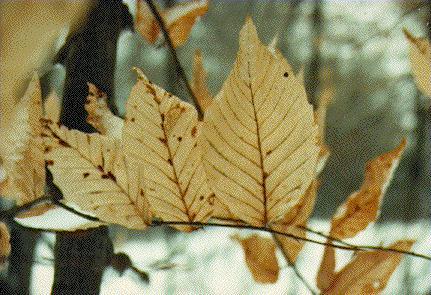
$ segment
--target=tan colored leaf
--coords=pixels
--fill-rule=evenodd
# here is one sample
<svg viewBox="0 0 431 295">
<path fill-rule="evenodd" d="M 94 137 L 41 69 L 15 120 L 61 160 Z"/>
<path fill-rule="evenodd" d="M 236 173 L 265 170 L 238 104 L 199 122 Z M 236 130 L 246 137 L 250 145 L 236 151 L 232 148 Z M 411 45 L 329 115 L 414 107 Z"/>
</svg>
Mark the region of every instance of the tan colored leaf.
<svg viewBox="0 0 431 295">
<path fill-rule="evenodd" d="M 109 108 L 107 104 L 107 98 L 106 94 L 99 90 L 94 84 L 88 83 L 89 89 L 89 94 L 87 97 L 87 101 L 85 105 L 85 108 L 88 113 L 87 122 L 92 125 L 95 129 L 103 135 L 120 140 L 124 123 L 123 119 L 119 117 L 114 115 Z"/>
<path fill-rule="evenodd" d="M 315 179 L 310 185 L 299 204 L 294 207 L 279 221 L 275 223 L 272 227 L 275 230 L 294 235 L 298 237 L 306 238 L 306 231 L 302 229 L 298 228 L 298 226 L 306 226 L 308 218 L 310 217 L 313 211 L 318 189 L 318 183 Z M 278 235 L 274 235 L 275 238 L 284 256 L 287 257 L 289 263 L 294 263 L 303 247 L 306 242 Z"/>
<path fill-rule="evenodd" d="M 55 123 L 60 121 L 61 107 L 61 105 L 60 100 L 55 91 L 51 91 L 51 92 L 44 102 L 44 117 L 49 120 L 50 120 Z"/>
<path fill-rule="evenodd" d="M 203 61 L 202 54 L 200 50 L 196 50 L 195 52 L 193 66 L 193 72 L 192 87 L 194 95 L 195 95 L 199 105 L 204 113 L 208 107 L 212 102 L 213 99 L 208 89 L 207 84 L 207 73 L 203 66 Z"/>
<path fill-rule="evenodd" d="M 431 97 L 431 46 L 429 40 L 425 38 L 418 38 L 414 36 L 406 29 L 403 30 L 406 37 L 409 42 L 410 48 L 409 56 L 413 75 L 415 79 L 417 87 L 419 88 L 424 95 Z"/>
<path fill-rule="evenodd" d="M 129 157 L 133 158 L 144 167 L 147 197 L 156 216 L 169 221 L 199 221 L 204 222 L 208 220 L 212 212 L 211 200 L 212 194 L 207 184 L 206 177 L 201 160 L 202 156 L 200 146 L 196 143 L 200 132 L 200 126 L 197 119 L 197 113 L 193 106 L 184 102 L 150 82 L 141 72 L 138 80 L 133 88 L 126 107 L 126 118 L 123 133 L 124 150 Z M 178 227 L 184 230 L 190 230 L 190 227 Z"/>
<path fill-rule="evenodd" d="M 248 19 L 240 34 L 240 48 L 235 65 L 220 92 L 206 111 L 203 130 L 204 163 L 210 184 L 215 194 L 230 210 L 237 218 L 256 226 L 266 226 L 282 218 L 285 213 L 298 204 L 314 177 L 319 148 L 317 144 L 317 128 L 314 124 L 312 107 L 308 104 L 304 88 L 295 77 L 286 61 L 278 56 L 274 56 L 260 41 L 252 21 Z"/>
<path fill-rule="evenodd" d="M 371 252 L 359 252 L 354 259 L 339 272 L 336 275 L 329 287 L 328 287 L 321 293 L 327 295 L 338 294 L 350 294 L 354 295 L 371 294 L 379 294 L 386 286 L 392 274 L 399 264 L 403 256 L 403 254 L 392 252 L 375 251 Z M 401 240 L 391 245 L 390 248 L 406 251 L 410 250 L 414 242 L 410 240 Z"/>
<path fill-rule="evenodd" d="M 43 154 L 44 149 L 41 134 L 41 127 L 40 120 L 42 117 L 42 109 L 41 92 L 38 78 L 35 73 L 26 91 L 24 96 L 16 106 L 9 124 L 0 132 L 0 155 L 2 159 L 6 177 L 6 183 L 2 184 L 2 189 L 1 194 L 16 199 L 18 205 L 24 204 L 36 199 L 44 195 L 45 179 L 45 164 Z"/>
<path fill-rule="evenodd" d="M 81 209 L 95 215 L 104 222 L 119 224 L 129 228 L 143 229 L 149 222 L 149 209 L 144 195 L 143 182 L 143 173 L 141 168 L 131 162 L 127 162 L 118 141 L 99 134 L 89 134 L 74 130 L 69 130 L 63 126 L 47 123 L 45 131 L 49 137 L 46 141 L 47 147 L 46 157 L 48 167 L 52 174 L 54 182 L 62 191 L 65 202 L 75 204 Z"/>
<path fill-rule="evenodd" d="M 277 282 L 279 274 L 279 267 L 276 255 L 276 246 L 274 242 L 271 238 L 265 238 L 255 234 L 244 240 L 237 235 L 232 237 L 239 241 L 244 251 L 246 263 L 255 281 L 262 284 L 269 283 L 273 283 Z"/>
<path fill-rule="evenodd" d="M 377 219 L 381 202 L 392 177 L 394 171 L 398 165 L 401 156 L 406 146 L 406 141 L 404 138 L 400 145 L 392 151 L 381 155 L 367 163 L 365 171 L 365 179 L 359 191 L 357 191 L 350 195 L 346 202 L 339 207 L 336 214 L 332 219 L 330 235 L 339 239 L 350 238 L 354 236 L 359 232 L 365 229 L 369 223 L 373 222 Z"/>
<path fill-rule="evenodd" d="M 166 10 L 160 12 L 174 47 L 182 46 L 186 42 L 197 19 L 206 13 L 208 9 L 208 0 L 198 0 L 196 1 L 191 1 L 177 4 Z M 137 0 L 137 11 L 135 27 L 138 32 L 150 43 L 155 43 L 161 36 L 161 31 L 156 20 L 152 14 L 147 4 L 142 0 Z"/>
<path fill-rule="evenodd" d="M 325 248 L 323 257 L 317 274 L 316 283 L 319 290 L 325 290 L 329 289 L 336 278 L 337 274 L 335 270 L 336 265 L 335 256 L 335 251 L 334 247 L 330 246 L 326 246 Z"/>
<path fill-rule="evenodd" d="M 4 263 L 5 259 L 9 256 L 11 249 L 10 240 L 10 236 L 9 231 L 5 223 L 1 222 L 0 223 L 0 265 Z"/>
</svg>

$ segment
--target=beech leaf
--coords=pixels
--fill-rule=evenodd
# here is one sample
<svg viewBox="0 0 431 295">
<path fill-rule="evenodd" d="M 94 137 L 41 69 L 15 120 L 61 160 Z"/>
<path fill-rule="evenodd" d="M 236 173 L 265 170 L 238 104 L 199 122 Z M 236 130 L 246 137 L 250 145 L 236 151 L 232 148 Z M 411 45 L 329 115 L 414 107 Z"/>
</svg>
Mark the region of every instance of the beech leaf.
<svg viewBox="0 0 431 295">
<path fill-rule="evenodd" d="M 9 231 L 5 223 L 1 222 L 0 223 L 0 266 L 4 263 L 5 259 L 9 256 L 11 249 L 10 240 L 10 236 Z"/>
<path fill-rule="evenodd" d="M 425 38 L 418 38 L 414 36 L 406 29 L 403 30 L 406 38 L 409 42 L 410 48 L 409 54 L 412 71 L 417 86 L 424 95 L 431 97 L 431 46 L 429 40 Z"/>
<path fill-rule="evenodd" d="M 42 128 L 40 122 L 42 115 L 42 108 L 41 91 L 38 78 L 35 73 L 23 97 L 18 103 L 15 108 L 10 122 L 0 132 L 0 155 L 2 159 L 6 177 L 5 183 L 1 184 L 1 195 L 7 196 L 15 199 L 18 205 L 25 204 L 43 196 L 45 185 L 45 165 L 43 153 L 44 149 L 41 134 Z"/>
<path fill-rule="evenodd" d="M 330 236 L 340 239 L 353 237 L 359 232 L 365 229 L 369 223 L 373 222 L 377 219 L 381 202 L 392 177 L 394 171 L 398 165 L 401 156 L 406 146 L 406 141 L 404 138 L 398 147 L 391 151 L 381 155 L 367 163 L 365 171 L 365 179 L 360 189 L 349 196 L 346 202 L 339 207 L 334 217 L 332 218 Z"/>
<path fill-rule="evenodd" d="M 347 294 L 357 295 L 366 294 L 379 294 L 386 286 L 391 276 L 401 261 L 403 254 L 394 252 L 386 252 L 377 250 L 370 252 L 360 252 L 340 271 L 333 275 L 327 270 L 332 268 L 335 262 L 334 254 L 334 250 L 326 249 L 323 261 L 327 260 L 325 266 L 321 265 L 318 276 L 318 287 L 326 287 L 321 290 L 324 295 Z M 414 242 L 411 240 L 401 240 L 389 246 L 389 248 L 406 251 L 410 250 Z"/>
<path fill-rule="evenodd" d="M 95 129 L 103 135 L 120 140 L 124 123 L 123 119 L 119 117 L 114 115 L 109 108 L 107 102 L 107 95 L 98 89 L 94 84 L 88 83 L 89 92 L 85 106 L 85 108 L 88 114 L 87 118 L 87 122 L 92 125 Z"/>
<path fill-rule="evenodd" d="M 276 246 L 274 242 L 271 238 L 267 238 L 257 235 L 253 235 L 245 239 L 242 239 L 237 235 L 232 237 L 239 241 L 243 249 L 247 266 L 256 282 L 264 284 L 267 283 L 274 283 L 278 280 L 279 272 L 279 267 L 276 255 Z"/>
<path fill-rule="evenodd" d="M 272 54 L 260 41 L 252 21 L 248 19 L 240 34 L 240 47 L 234 67 L 219 93 L 205 113 L 203 131 L 204 162 L 211 187 L 216 195 L 230 210 L 237 218 L 256 226 L 266 226 L 283 217 L 286 212 L 297 204 L 314 178 L 319 147 L 317 143 L 317 127 L 314 123 L 312 106 L 308 103 L 303 85 L 295 78 L 288 63 L 280 56 Z"/>
<path fill-rule="evenodd" d="M 123 133 L 124 152 L 145 168 L 146 195 L 156 216 L 169 221 L 204 222 L 208 220 L 212 212 L 213 195 L 207 183 L 202 161 L 202 153 L 197 141 L 200 131 L 200 126 L 195 108 L 150 82 L 142 73 L 138 73 L 139 77 L 137 82 L 133 88 L 126 106 L 126 118 Z M 177 227 L 184 230 L 191 230 L 191 227 Z"/>
<path fill-rule="evenodd" d="M 203 61 L 202 54 L 200 50 L 196 50 L 195 52 L 193 64 L 193 77 L 191 86 L 198 103 L 203 112 L 207 111 L 206 110 L 212 102 L 213 99 L 208 89 L 207 84 L 207 74 L 203 66 Z"/>
</svg>

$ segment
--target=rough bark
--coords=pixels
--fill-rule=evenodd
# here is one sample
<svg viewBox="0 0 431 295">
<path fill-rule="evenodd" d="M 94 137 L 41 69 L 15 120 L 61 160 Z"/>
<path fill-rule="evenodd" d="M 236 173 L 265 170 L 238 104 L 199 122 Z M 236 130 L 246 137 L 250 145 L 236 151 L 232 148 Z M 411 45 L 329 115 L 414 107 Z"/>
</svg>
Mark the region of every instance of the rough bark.
<svg viewBox="0 0 431 295">
<path fill-rule="evenodd" d="M 114 102 L 114 77 L 116 58 L 117 41 L 120 33 L 123 29 L 133 29 L 133 20 L 126 6 L 119 0 L 104 1 L 100 0 L 95 3 L 93 8 L 89 13 L 86 24 L 78 31 L 71 34 L 67 39 L 65 44 L 57 55 L 56 62 L 63 64 L 66 69 L 66 75 L 63 96 L 63 102 L 60 122 L 65 126 L 87 132 L 94 132 L 93 128 L 86 122 L 86 112 L 84 107 L 88 90 L 87 82 L 91 82 L 108 95 L 110 108 L 116 113 L 116 108 Z M 55 261 L 55 272 L 52 293 L 56 295 L 87 294 L 99 294 L 102 275 L 105 268 L 110 262 L 113 254 L 112 243 L 109 237 L 107 226 L 95 229 L 70 233 L 58 233 L 56 237 L 56 244 L 54 253 Z"/>
</svg>

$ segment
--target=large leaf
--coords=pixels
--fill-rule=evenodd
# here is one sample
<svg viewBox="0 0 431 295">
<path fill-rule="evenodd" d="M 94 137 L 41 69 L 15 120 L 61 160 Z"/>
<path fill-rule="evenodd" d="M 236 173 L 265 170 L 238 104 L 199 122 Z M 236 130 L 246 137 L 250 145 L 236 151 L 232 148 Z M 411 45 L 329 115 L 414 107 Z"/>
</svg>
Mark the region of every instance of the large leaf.
<svg viewBox="0 0 431 295">
<path fill-rule="evenodd" d="M 370 252 L 360 252 L 340 271 L 336 273 L 334 271 L 335 260 L 334 249 L 327 248 L 318 275 L 318 286 L 324 295 L 347 294 L 357 295 L 366 294 L 379 294 L 386 286 L 391 276 L 401 261 L 403 254 L 394 252 L 386 252 L 377 250 Z M 390 245 L 389 248 L 406 251 L 410 250 L 414 242 L 410 240 L 402 240 Z"/>
<path fill-rule="evenodd" d="M 10 122 L 5 128 L 0 131 L 0 155 L 2 159 L 6 176 L 6 182 L 1 185 L 1 194 L 16 199 L 18 205 L 25 204 L 43 196 L 45 185 L 45 165 L 43 153 L 44 152 L 43 141 L 41 135 L 42 128 L 40 122 L 42 115 L 42 108 L 41 91 L 37 75 L 35 73 L 26 91 L 24 97 L 17 103 Z"/>
<path fill-rule="evenodd" d="M 359 232 L 365 229 L 369 223 L 373 222 L 377 219 L 381 202 L 392 177 L 394 171 L 398 165 L 401 156 L 406 146 L 406 142 L 404 138 L 400 145 L 392 151 L 381 155 L 367 163 L 365 171 L 365 179 L 360 190 L 350 195 L 346 202 L 339 207 L 336 214 L 332 219 L 330 235 L 335 238 L 341 239 L 354 237 Z"/>
<path fill-rule="evenodd" d="M 431 97 L 431 46 L 429 40 L 425 38 L 418 38 L 412 35 L 408 30 L 404 29 L 404 33 L 406 37 L 409 42 L 410 48 L 409 56 L 412 69 L 412 73 L 415 79 L 416 84 L 423 94 L 427 96 Z"/>
<path fill-rule="evenodd" d="M 260 41 L 252 21 L 248 19 L 240 34 L 240 48 L 234 67 L 219 93 L 206 111 L 203 131 L 204 161 L 210 184 L 217 197 L 225 204 L 236 217 L 252 225 L 265 226 L 281 218 L 285 213 L 299 202 L 314 177 L 319 149 L 317 142 L 317 129 L 314 123 L 312 106 L 308 104 L 304 88 L 294 75 L 286 61 L 277 54 L 272 54 Z"/>
<path fill-rule="evenodd" d="M 108 138 L 99 134 L 89 134 L 74 130 L 69 130 L 64 127 L 48 122 L 46 126 L 46 153 L 47 165 L 53 176 L 54 183 L 62 190 L 65 204 L 77 204 L 79 208 L 93 214 L 103 221 L 111 223 L 116 223 L 131 228 L 145 228 L 150 218 L 149 208 L 144 195 L 142 168 L 127 161 L 117 140 Z"/>
<path fill-rule="evenodd" d="M 126 107 L 126 116 L 123 134 L 124 150 L 127 155 L 145 168 L 146 195 L 156 216 L 168 221 L 207 221 L 212 212 L 212 193 L 208 187 L 203 167 L 201 150 L 197 143 L 197 139 L 200 132 L 196 110 L 190 104 L 182 102 L 176 97 L 150 82 L 143 74 L 139 72 L 139 78 L 132 91 Z"/>
</svg>

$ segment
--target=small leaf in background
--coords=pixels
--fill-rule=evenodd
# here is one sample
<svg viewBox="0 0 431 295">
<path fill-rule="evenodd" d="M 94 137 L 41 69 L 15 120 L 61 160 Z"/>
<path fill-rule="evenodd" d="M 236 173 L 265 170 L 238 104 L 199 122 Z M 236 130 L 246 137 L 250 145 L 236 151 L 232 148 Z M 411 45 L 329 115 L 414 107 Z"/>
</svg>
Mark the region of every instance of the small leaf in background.
<svg viewBox="0 0 431 295">
<path fill-rule="evenodd" d="M 4 263 L 6 259 L 9 255 L 11 250 L 10 240 L 10 236 L 9 231 L 5 223 L 1 222 L 0 223 L 0 266 Z"/>
<path fill-rule="evenodd" d="M 415 79 L 417 86 L 424 95 L 431 97 L 431 48 L 429 40 L 425 38 L 418 38 L 414 36 L 406 29 L 403 30 L 406 38 L 409 42 L 410 48 L 409 56 L 412 69 L 412 73 Z"/>
<path fill-rule="evenodd" d="M 200 132 L 200 123 L 197 118 L 197 113 L 195 108 L 150 82 L 143 74 L 138 72 L 139 78 L 132 91 L 126 106 L 126 116 L 123 134 L 124 151 L 128 157 L 133 158 L 135 162 L 144 167 L 147 198 L 156 216 L 168 221 L 201 222 L 207 221 L 212 213 L 212 193 L 208 185 L 202 162 L 202 154 L 198 139 Z M 192 227 L 178 226 L 177 228 L 183 230 L 192 230 Z"/>
<path fill-rule="evenodd" d="M 191 1 L 177 4 L 172 7 L 162 11 L 159 9 L 160 14 L 163 20 L 174 47 L 182 46 L 187 40 L 197 19 L 205 14 L 208 10 L 208 0 L 198 0 L 196 1 Z M 161 38 L 162 33 L 157 21 L 148 6 L 144 0 L 137 0 L 137 9 L 135 27 L 138 32 L 150 43 L 154 43 Z"/>
<path fill-rule="evenodd" d="M 318 182 L 314 180 L 305 193 L 300 203 L 290 210 L 281 220 L 276 222 L 271 228 L 278 231 L 294 235 L 298 237 L 306 238 L 306 230 L 297 227 L 300 226 L 306 226 L 307 222 L 313 211 L 317 194 Z M 294 263 L 303 247 L 306 242 L 285 236 L 275 234 L 275 238 L 284 256 L 287 256 L 289 262 Z"/>
<path fill-rule="evenodd" d="M 245 239 L 240 238 L 238 235 L 232 237 L 240 242 L 244 252 L 246 263 L 255 281 L 262 284 L 269 283 L 273 283 L 277 282 L 279 274 L 279 267 L 276 255 L 276 245 L 272 239 L 259 236 L 255 234 Z"/>
<path fill-rule="evenodd" d="M 107 95 L 98 89 L 94 84 L 88 83 L 89 92 L 85 106 L 85 108 L 88 114 L 87 118 L 87 122 L 93 126 L 98 132 L 109 137 L 115 138 L 119 140 L 121 139 L 124 120 L 119 117 L 114 115 L 109 108 L 107 104 Z"/>
<path fill-rule="evenodd" d="M 339 207 L 334 217 L 332 218 L 330 236 L 340 239 L 350 238 L 355 236 L 359 232 L 365 229 L 369 223 L 373 222 L 377 219 L 381 203 L 394 171 L 398 165 L 401 156 L 406 146 L 406 141 L 404 138 L 398 147 L 391 151 L 381 155 L 367 163 L 365 171 L 365 179 L 359 191 L 357 191 L 350 195 L 346 202 Z"/>
<path fill-rule="evenodd" d="M 203 63 L 203 59 L 202 54 L 200 50 L 196 50 L 194 55 L 193 66 L 193 73 L 191 86 L 200 108 L 201 108 L 204 113 L 212 102 L 213 98 L 210 93 L 207 86 L 207 73 L 204 68 Z"/>
<path fill-rule="evenodd" d="M 314 178 L 319 147 L 317 143 L 317 127 L 314 122 L 312 106 L 308 103 L 304 87 L 296 78 L 286 60 L 280 55 L 274 55 L 260 42 L 253 22 L 249 18 L 240 33 L 240 46 L 236 62 L 221 90 L 205 113 L 203 131 L 204 163 L 211 188 L 222 203 L 227 205 L 236 218 L 254 226 L 266 226 L 282 218 L 284 214 L 300 202 L 302 197 Z"/>
<path fill-rule="evenodd" d="M 10 122 L 0 132 L 0 156 L 3 162 L 3 167 L 5 171 L 6 180 L 1 186 L 2 190 L 0 194 L 15 199 L 18 205 L 25 204 L 43 196 L 45 187 L 45 165 L 43 153 L 44 152 L 43 141 L 41 136 L 42 128 L 40 121 L 42 117 L 42 104 L 40 84 L 37 76 L 35 73 L 25 93 L 23 98 L 19 101 L 14 110 Z"/>
<path fill-rule="evenodd" d="M 324 258 L 318 274 L 318 286 L 321 288 L 322 294 L 328 295 L 345 294 L 357 295 L 368 294 L 379 294 L 386 286 L 391 276 L 399 264 L 403 256 L 401 253 L 382 251 L 359 252 L 344 268 L 335 274 L 331 273 L 328 269 L 332 269 L 335 263 L 334 254 L 334 249 L 326 249 Z M 389 246 L 389 248 L 406 251 L 410 251 L 414 241 L 408 240 L 401 240 Z"/>
<path fill-rule="evenodd" d="M 61 108 L 61 104 L 60 100 L 55 91 L 51 91 L 51 92 L 44 102 L 44 115 L 45 119 L 51 120 L 52 122 L 56 123 L 60 121 Z"/>
</svg>

